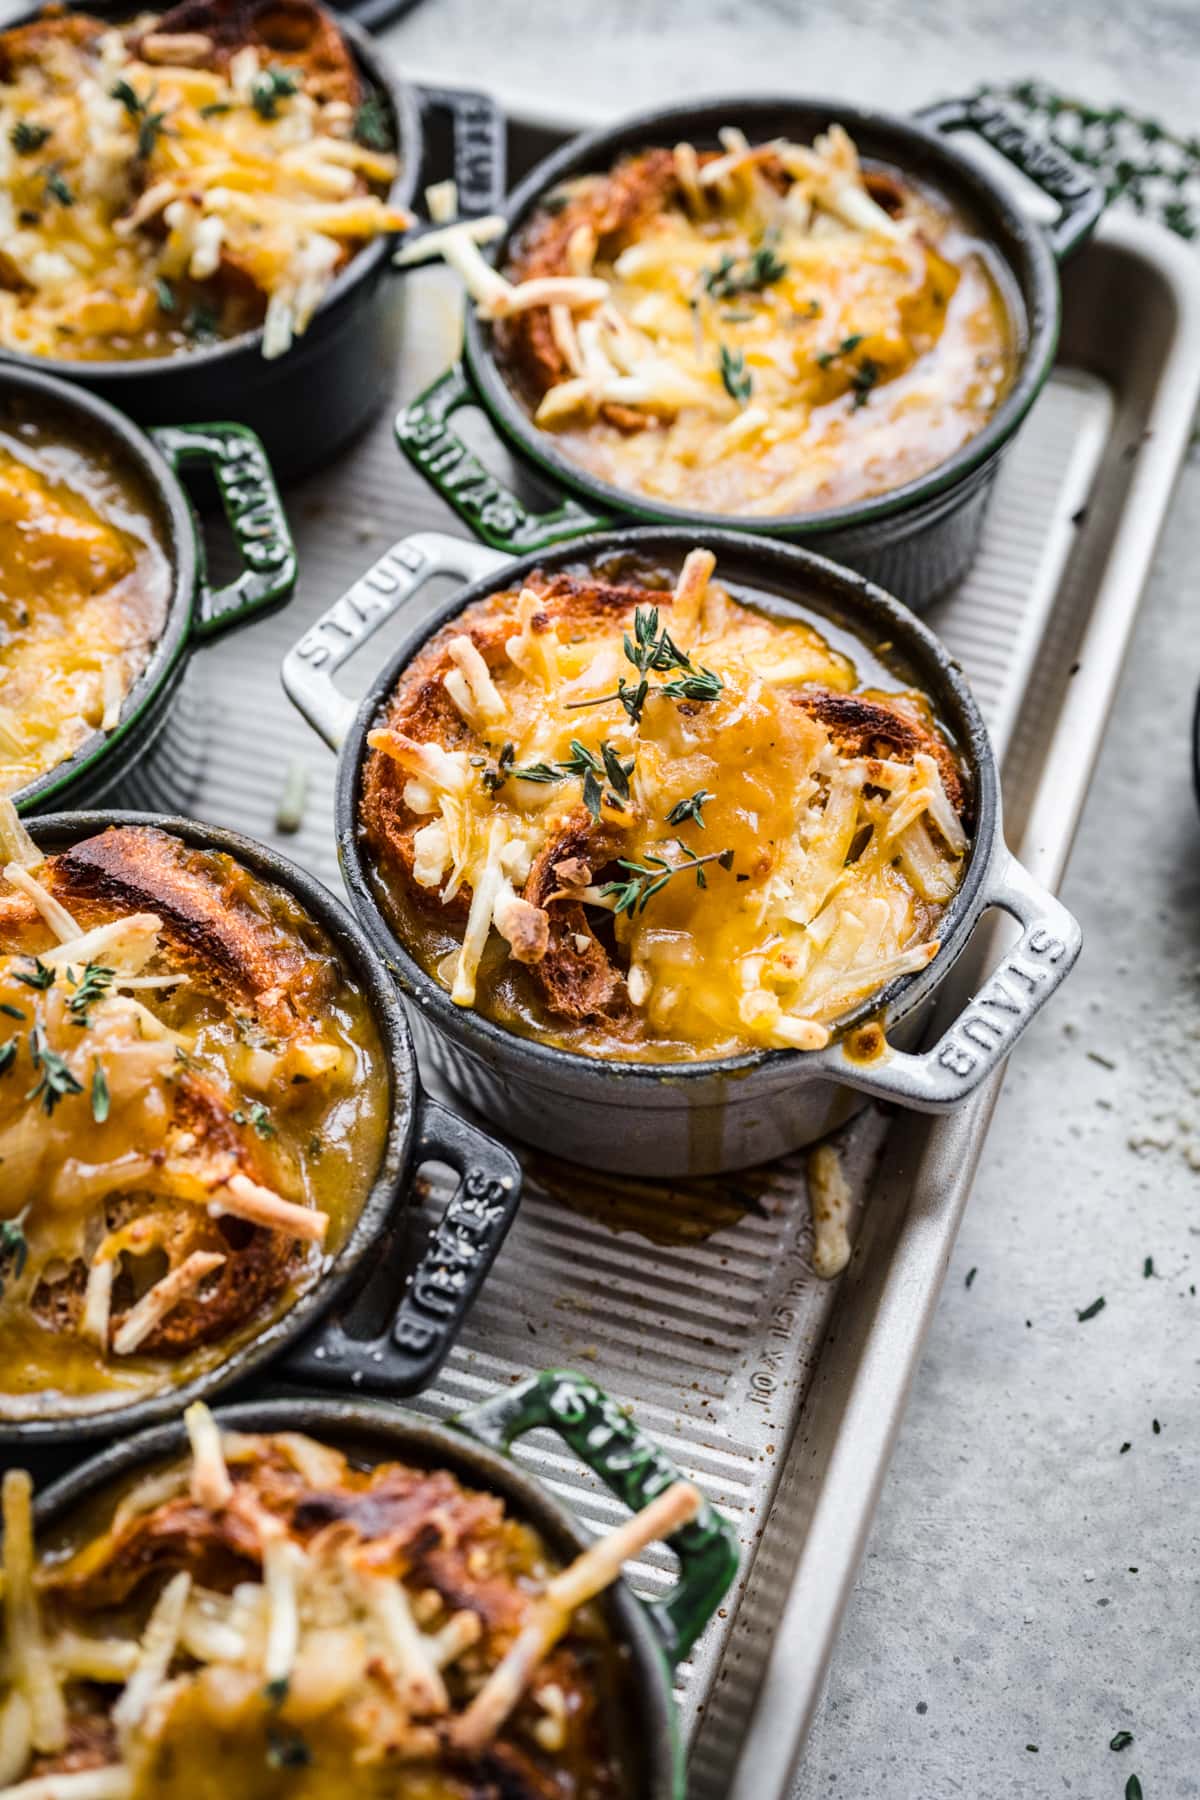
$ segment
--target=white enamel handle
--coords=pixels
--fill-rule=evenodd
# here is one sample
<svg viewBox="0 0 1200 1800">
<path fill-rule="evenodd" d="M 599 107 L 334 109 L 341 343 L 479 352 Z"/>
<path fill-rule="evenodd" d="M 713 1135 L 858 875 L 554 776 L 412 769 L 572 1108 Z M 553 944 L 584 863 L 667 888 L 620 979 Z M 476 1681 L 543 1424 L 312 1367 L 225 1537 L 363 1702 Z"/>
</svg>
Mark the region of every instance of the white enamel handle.
<svg viewBox="0 0 1200 1800">
<path fill-rule="evenodd" d="M 845 1041 L 835 1043 L 812 1060 L 848 1086 L 920 1111 L 938 1112 L 953 1108 L 975 1090 L 1006 1058 L 1023 1032 L 1065 979 L 1078 957 L 1082 941 L 1079 923 L 1054 895 L 1038 883 L 1019 860 L 1001 845 L 999 865 L 986 878 L 983 908 L 1000 907 L 1022 924 L 1022 934 L 937 1043 L 922 1053 L 907 1053 L 890 1049 L 877 1062 L 863 1063 L 848 1055 Z"/>
<path fill-rule="evenodd" d="M 399 540 L 324 613 L 287 655 L 280 670 L 284 689 L 303 716 L 333 750 L 339 749 L 356 715 L 357 703 L 338 688 L 332 676 L 384 623 L 393 617 L 434 575 L 449 574 L 470 582 L 493 575 L 512 559 L 485 546 L 444 534 L 427 532 Z"/>
</svg>

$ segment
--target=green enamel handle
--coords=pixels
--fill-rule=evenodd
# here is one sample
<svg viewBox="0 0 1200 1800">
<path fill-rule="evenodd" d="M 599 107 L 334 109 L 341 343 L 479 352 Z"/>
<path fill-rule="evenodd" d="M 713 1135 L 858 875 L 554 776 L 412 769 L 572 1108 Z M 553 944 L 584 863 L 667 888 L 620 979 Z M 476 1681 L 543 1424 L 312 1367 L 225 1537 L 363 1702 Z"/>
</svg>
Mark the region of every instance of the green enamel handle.
<svg viewBox="0 0 1200 1800">
<path fill-rule="evenodd" d="M 235 580 L 215 589 L 207 581 L 203 543 L 199 527 L 196 532 L 198 575 L 192 629 L 194 637 L 207 641 L 285 602 L 290 596 L 296 583 L 297 563 L 293 541 L 271 467 L 260 439 L 248 428 L 232 422 L 160 427 L 150 433 L 174 472 L 197 466 L 208 467 L 215 480 L 228 523 L 244 566 Z"/>
<path fill-rule="evenodd" d="M 569 1371 L 549 1370 L 533 1377 L 456 1417 L 454 1425 L 491 1447 L 506 1452 L 517 1438 L 538 1427 L 551 1428 L 624 1504 L 636 1512 L 682 1476 L 673 1463 L 602 1390 L 586 1379 Z M 732 1582 L 738 1567 L 738 1551 L 729 1525 L 705 1502 L 697 1517 L 666 1540 L 680 1562 L 678 1585 L 662 1598 L 643 1602 L 656 1626 L 669 1660 L 675 1665 L 688 1654 Z"/>
<path fill-rule="evenodd" d="M 1075 160 L 1052 144 L 1042 143 L 1001 107 L 989 99 L 978 95 L 933 104 L 916 112 L 917 121 L 942 134 L 966 129 L 978 135 L 1059 206 L 1059 216 L 1046 232 L 1052 252 L 1059 262 L 1067 257 L 1092 233 L 1105 206 L 1105 190 Z"/>
<path fill-rule="evenodd" d="M 450 419 L 461 407 L 479 405 L 479 398 L 462 362 L 454 364 L 417 399 L 398 413 L 395 424 L 398 446 L 427 481 L 485 543 L 511 556 L 520 556 L 608 525 L 612 521 L 590 512 L 569 497 L 554 511 L 539 515 L 529 512 L 512 492 L 490 473 L 454 430 Z"/>
</svg>

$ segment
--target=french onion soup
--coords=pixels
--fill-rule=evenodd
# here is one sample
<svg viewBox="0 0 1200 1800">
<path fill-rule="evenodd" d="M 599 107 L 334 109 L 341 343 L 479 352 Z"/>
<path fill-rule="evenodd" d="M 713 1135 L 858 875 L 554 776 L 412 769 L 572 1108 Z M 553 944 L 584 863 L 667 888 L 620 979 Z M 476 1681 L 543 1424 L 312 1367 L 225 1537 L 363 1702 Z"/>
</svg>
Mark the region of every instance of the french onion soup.
<svg viewBox="0 0 1200 1800">
<path fill-rule="evenodd" d="M 93 734 L 116 729 L 129 691 L 146 666 L 165 624 L 172 583 L 172 570 L 155 503 L 133 471 L 120 465 L 96 442 L 13 405 L 0 414 L 0 797 L 15 793 L 77 753 Z"/>
<path fill-rule="evenodd" d="M 264 356 L 280 356 L 305 328 L 340 268 L 370 239 L 404 229 L 410 217 L 386 199 L 397 172 L 392 118 L 386 96 L 368 87 L 332 17 L 311 0 L 184 0 L 164 14 L 143 13 L 124 27 L 87 14 L 52 10 L 0 35 L 0 346 L 35 355 L 88 362 L 176 356 L 262 325 Z"/>
<path fill-rule="evenodd" d="M 940 921 L 967 866 L 970 814 L 968 781 L 929 700 L 873 649 L 828 620 L 758 593 L 737 597 L 715 579 L 713 554 L 697 548 L 673 571 L 625 554 L 543 575 L 474 603 L 437 632 L 406 668 L 368 735 L 358 815 L 379 902 L 402 943 L 456 1001 L 519 1033 L 593 1057 L 691 1061 L 759 1050 L 822 1048 L 843 1016 L 938 953 Z"/>
<path fill-rule="evenodd" d="M 222 1433 L 202 1404 L 186 1414 L 192 1461 L 158 1467 L 115 1496 L 111 1490 L 35 1557 L 26 1474 L 11 1470 L 4 1480 L 4 1577 L 8 1622 L 3 1780 L 93 1777 L 73 1792 L 83 1800 L 399 1800 L 483 1800 L 622 1800 L 638 1791 L 629 1728 L 631 1667 L 595 1598 L 620 1575 L 622 1562 L 695 1517 L 701 1495 L 681 1481 L 563 1568 L 540 1536 L 495 1494 L 463 1486 L 449 1470 L 389 1460 L 365 1465 L 307 1435 Z"/>
<path fill-rule="evenodd" d="M 105 1409 L 194 1377 L 271 1323 L 313 1282 L 348 1234 L 379 1166 L 388 1120 L 389 1086 L 370 1009 L 325 935 L 287 892 L 251 874 L 226 853 L 195 849 L 156 827 L 116 827 L 46 857 L 8 863 L 0 890 L 0 1420 Z"/>
<path fill-rule="evenodd" d="M 811 145 L 778 140 L 752 145 L 734 128 L 722 132 L 723 151 L 698 151 L 689 143 L 632 154 L 606 173 L 576 177 L 549 193 L 515 235 L 501 276 L 462 238 L 452 254 L 494 331 L 500 365 L 533 420 L 571 461 L 610 486 L 681 508 L 748 518 L 812 513 L 861 501 L 908 483 L 942 463 L 981 430 L 1007 393 L 1016 373 L 1019 334 L 1015 299 L 972 220 L 934 188 L 893 167 L 863 164 L 847 131 L 834 124 Z"/>
</svg>

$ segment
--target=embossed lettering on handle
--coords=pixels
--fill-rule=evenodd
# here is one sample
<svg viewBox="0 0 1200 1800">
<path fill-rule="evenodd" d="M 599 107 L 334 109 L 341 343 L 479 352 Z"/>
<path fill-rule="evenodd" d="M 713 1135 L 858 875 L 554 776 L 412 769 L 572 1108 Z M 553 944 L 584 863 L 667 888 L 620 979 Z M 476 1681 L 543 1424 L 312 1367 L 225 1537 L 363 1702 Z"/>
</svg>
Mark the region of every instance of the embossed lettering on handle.
<svg viewBox="0 0 1200 1800">
<path fill-rule="evenodd" d="M 327 1320 L 285 1359 L 287 1376 L 391 1397 L 417 1393 L 433 1379 L 455 1340 L 514 1219 L 521 1195 L 521 1167 L 504 1146 L 423 1095 L 412 1168 L 431 1161 L 445 1162 L 459 1174 L 459 1183 L 432 1235 L 385 1332 L 365 1339 L 351 1334 L 337 1315 Z"/>
<path fill-rule="evenodd" d="M 488 470 L 452 427 L 452 415 L 462 407 L 479 403 L 463 363 L 451 367 L 415 401 L 398 413 L 394 426 L 400 449 L 459 516 L 490 546 L 516 557 L 599 528 L 611 522 L 568 499 L 548 514 L 533 514 Z"/>
<path fill-rule="evenodd" d="M 202 536 L 197 528 L 198 581 L 192 631 L 197 638 L 209 639 L 252 617 L 274 608 L 289 597 L 296 582 L 297 562 L 289 526 L 265 449 L 255 433 L 241 424 L 220 422 L 188 426 L 157 427 L 150 434 L 175 472 L 194 466 L 208 467 L 214 478 L 231 532 L 245 568 L 232 582 L 214 590 L 207 581 Z"/>
<path fill-rule="evenodd" d="M 1039 885 L 1019 861 L 1001 845 L 999 868 L 986 878 L 983 907 L 1000 907 L 1019 921 L 1024 929 L 1018 942 L 991 973 L 938 1043 L 925 1053 L 909 1054 L 889 1049 L 879 1063 L 863 1064 L 849 1057 L 840 1042 L 808 1060 L 858 1090 L 924 1111 L 943 1111 L 960 1103 L 999 1066 L 1038 1012 L 1064 980 L 1078 957 L 1082 932 L 1072 914 L 1053 895 Z"/>
<path fill-rule="evenodd" d="M 630 1510 L 638 1510 L 682 1476 L 676 1465 L 601 1388 L 573 1372 L 549 1369 L 461 1415 L 454 1423 L 466 1432 L 497 1449 L 506 1450 L 519 1437 L 540 1426 L 552 1429 Z M 706 1501 L 697 1517 L 666 1540 L 680 1561 L 680 1582 L 669 1594 L 646 1604 L 673 1663 L 685 1657 L 730 1585 L 739 1564 L 732 1529 Z"/>
<path fill-rule="evenodd" d="M 981 96 L 939 102 L 919 110 L 915 116 L 922 123 L 943 133 L 967 129 L 977 134 L 1061 207 L 1060 216 L 1047 233 L 1054 255 L 1062 261 L 1092 232 L 1105 206 L 1105 190 L 1091 175 L 1063 151 L 1036 138 L 998 104 Z"/>
<path fill-rule="evenodd" d="M 503 568 L 508 559 L 469 541 L 437 533 L 419 533 L 393 544 L 314 624 L 283 661 L 281 676 L 286 693 L 303 715 L 332 749 L 339 749 L 357 710 L 356 703 L 340 692 L 332 678 L 337 669 L 434 576 L 445 572 L 473 582 Z"/>
</svg>

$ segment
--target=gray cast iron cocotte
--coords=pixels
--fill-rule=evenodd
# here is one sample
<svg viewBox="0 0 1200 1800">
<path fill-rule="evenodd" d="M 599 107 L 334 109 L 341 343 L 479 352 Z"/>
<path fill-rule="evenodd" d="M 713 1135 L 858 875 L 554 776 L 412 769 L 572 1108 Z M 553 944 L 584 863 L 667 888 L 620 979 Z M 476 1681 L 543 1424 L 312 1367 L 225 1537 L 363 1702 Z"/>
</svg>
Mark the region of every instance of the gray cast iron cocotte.
<svg viewBox="0 0 1200 1800">
<path fill-rule="evenodd" d="M 391 261 L 395 237 L 370 241 L 341 270 L 307 328 L 283 357 L 263 359 L 261 328 L 174 357 L 103 362 L 45 358 L 0 348 L 0 360 L 45 370 L 102 396 L 144 425 L 156 426 L 224 416 L 244 423 L 263 441 L 281 480 L 291 480 L 332 460 L 361 432 L 389 397 L 400 355 L 403 326 L 403 284 Z M 384 98 L 400 163 L 388 200 L 411 211 L 426 186 L 450 173 L 456 181 L 461 218 L 490 213 L 504 192 L 505 134 L 503 119 L 490 97 L 468 90 L 414 86 L 398 78 L 376 41 L 351 19 L 333 13 L 335 25 L 349 45 L 368 88 Z M 443 159 L 436 140 L 450 136 L 449 158 Z M 116 16 L 128 16 L 131 8 L 117 6 Z M 11 23 L 29 23 L 34 13 Z"/>
<path fill-rule="evenodd" d="M 192 650 L 275 609 L 290 598 L 296 579 L 296 554 L 270 465 L 258 437 L 243 425 L 221 422 L 142 431 L 105 401 L 37 370 L 0 362 L 0 430 L 15 435 L 25 423 L 62 432 L 64 443 L 80 442 L 101 454 L 109 466 L 134 480 L 160 536 L 171 570 L 166 622 L 146 666 L 124 699 L 116 729 L 88 736 L 76 753 L 12 795 L 19 813 L 27 814 L 62 806 L 93 806 L 109 799 L 135 772 L 139 790 L 180 800 L 195 776 L 175 742 L 170 715 Z M 239 575 L 216 589 L 207 580 L 201 529 L 180 481 L 182 470 L 205 467 L 214 477 L 242 565 Z"/>
<path fill-rule="evenodd" d="M 499 1495 L 513 1515 L 535 1528 L 564 1564 L 583 1552 L 591 1540 L 576 1519 L 507 1454 L 514 1441 L 534 1428 L 548 1428 L 632 1510 L 639 1510 L 681 1476 L 662 1450 L 595 1384 L 568 1371 L 548 1370 L 469 1409 L 445 1428 L 394 1407 L 342 1399 L 295 1398 L 255 1401 L 221 1408 L 214 1414 L 221 1428 L 248 1433 L 291 1431 L 311 1434 L 363 1464 L 396 1459 L 432 1469 L 446 1469 L 464 1483 Z M 666 1540 L 680 1562 L 678 1583 L 659 1599 L 640 1601 L 622 1578 L 610 1587 L 601 1601 L 614 1641 L 627 1657 L 623 1683 L 624 1754 L 633 1762 L 636 1800 L 684 1800 L 684 1768 L 672 1691 L 672 1672 L 702 1632 L 737 1572 L 738 1554 L 731 1529 L 706 1501 L 697 1517 Z M 148 1468 L 187 1453 L 187 1431 L 178 1419 L 109 1446 L 50 1485 L 35 1501 L 37 1535 L 60 1530 L 111 1487 L 120 1490 Z"/>
<path fill-rule="evenodd" d="M 551 190 L 576 176 L 608 171 L 623 154 L 687 140 L 702 148 L 719 148 L 718 130 L 736 124 L 756 143 L 781 136 L 807 143 L 835 122 L 843 123 L 868 163 L 883 163 L 933 185 L 973 216 L 1019 300 L 1020 360 L 1014 386 L 979 434 L 926 474 L 873 498 L 821 511 L 748 519 L 695 511 L 612 485 L 588 473 L 558 448 L 554 435 L 538 428 L 497 362 L 490 328 L 468 307 L 463 358 L 396 417 L 400 448 L 474 531 L 489 545 L 516 556 L 621 521 L 651 521 L 694 529 L 742 529 L 806 545 L 861 571 L 920 611 L 963 576 L 975 554 L 1000 458 L 1050 373 L 1058 336 L 1060 297 L 1056 265 L 1092 231 L 1104 204 L 1103 190 L 1063 153 L 1038 143 L 993 103 L 979 98 L 941 103 L 911 118 L 817 99 L 735 97 L 646 112 L 576 138 L 545 160 L 516 188 L 505 207 L 506 229 L 493 258 L 503 269 L 513 240 Z M 454 430 L 453 414 L 464 406 L 480 406 L 522 468 L 547 482 L 563 503 L 548 513 L 534 513 L 481 463 Z M 955 131 L 975 132 L 1059 204 L 1060 216 L 1048 230 L 1030 221 L 1014 203 L 1003 184 L 946 140 Z"/>
<path fill-rule="evenodd" d="M 599 534 L 517 561 L 465 540 L 424 532 L 398 543 L 308 631 L 282 666 L 285 689 L 312 726 L 340 756 L 335 803 L 339 856 L 354 910 L 391 966 L 407 998 L 419 1050 L 450 1089 L 508 1133 L 589 1167 L 638 1175 L 701 1175 L 750 1166 L 792 1151 L 830 1132 L 870 1095 L 931 1112 L 956 1106 L 994 1070 L 1073 965 L 1081 943 L 1077 921 L 1006 849 L 998 776 L 987 731 L 960 668 L 937 638 L 899 602 L 860 576 L 797 547 L 736 532 L 642 527 Z M 941 924 L 941 951 L 923 971 L 900 979 L 840 1019 L 838 1039 L 820 1052 L 768 1051 L 674 1064 L 592 1058 L 519 1036 L 453 1001 L 398 940 L 381 909 L 357 822 L 366 740 L 408 662 L 445 622 L 493 591 L 517 587 L 532 570 L 592 565 L 613 553 L 631 552 L 677 569 L 697 542 L 717 556 L 717 578 L 736 594 L 743 584 L 771 609 L 828 616 L 866 644 L 889 643 L 907 678 L 928 694 L 966 764 L 973 810 L 972 842 L 962 883 Z M 933 997 L 987 909 L 1008 911 L 1023 927 L 1020 939 L 933 1048 L 911 1054 Z M 337 668 L 438 573 L 468 583 L 415 625 L 357 706 L 333 684 Z M 876 1061 L 858 1061 L 848 1050 L 847 1034 L 870 1018 L 885 1024 L 889 1047 Z"/>
<path fill-rule="evenodd" d="M 430 1382 L 448 1353 L 507 1233 L 520 1197 L 520 1166 L 508 1150 L 428 1097 L 421 1089 L 410 1034 L 391 979 L 358 923 L 322 884 L 267 846 L 233 832 L 178 818 L 142 813 L 98 812 L 47 816 L 29 826 L 34 840 L 47 855 L 113 826 L 153 826 L 198 849 L 226 852 L 257 877 L 289 892 L 326 936 L 368 1002 L 379 1038 L 390 1090 L 388 1128 L 378 1169 L 344 1244 L 329 1257 L 316 1280 L 282 1313 L 210 1369 L 153 1394 L 87 1414 L 48 1413 L 26 1421 L 0 1421 L 0 1444 L 63 1451 L 79 1440 L 105 1437 L 177 1416 L 191 1400 L 208 1397 L 271 1366 L 274 1378 L 390 1396 L 413 1394 Z M 433 1161 L 451 1166 L 459 1181 L 406 1287 L 402 1272 L 410 1224 L 407 1217 L 417 1168 Z"/>
</svg>

